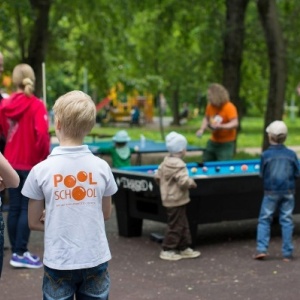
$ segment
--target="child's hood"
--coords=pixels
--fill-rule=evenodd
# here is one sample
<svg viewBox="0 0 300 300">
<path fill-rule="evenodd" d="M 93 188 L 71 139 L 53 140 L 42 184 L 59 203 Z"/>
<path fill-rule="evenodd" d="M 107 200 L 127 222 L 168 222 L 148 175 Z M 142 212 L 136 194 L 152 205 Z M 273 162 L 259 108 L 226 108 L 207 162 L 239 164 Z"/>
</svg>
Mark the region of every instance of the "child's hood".
<svg viewBox="0 0 300 300">
<path fill-rule="evenodd" d="M 186 164 L 185 163 L 181 158 L 177 157 L 167 156 L 164 160 L 162 166 L 162 170 L 166 179 L 168 179 L 173 176 L 177 173 L 182 169 L 186 168 Z"/>
<path fill-rule="evenodd" d="M 3 102 L 2 108 L 3 112 L 6 116 L 8 118 L 15 120 L 19 120 L 33 104 L 36 97 L 32 96 L 28 97 L 23 93 L 13 93 L 10 98 L 5 99 Z"/>
</svg>

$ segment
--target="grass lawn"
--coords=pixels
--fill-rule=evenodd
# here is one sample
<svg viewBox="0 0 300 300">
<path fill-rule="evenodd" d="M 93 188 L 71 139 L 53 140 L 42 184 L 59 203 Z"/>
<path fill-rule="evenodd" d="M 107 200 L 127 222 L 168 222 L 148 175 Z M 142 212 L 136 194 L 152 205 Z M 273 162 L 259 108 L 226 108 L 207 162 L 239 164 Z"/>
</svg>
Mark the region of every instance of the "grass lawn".
<svg viewBox="0 0 300 300">
<path fill-rule="evenodd" d="M 249 147 L 261 147 L 263 138 L 263 118 L 255 118 L 245 117 L 242 121 L 241 126 L 241 130 L 238 135 L 238 147 L 242 148 Z M 146 138 L 154 140 L 162 141 L 162 137 L 159 128 L 151 126 L 134 127 L 130 127 L 126 124 L 122 126 L 111 124 L 110 126 L 100 127 L 96 127 L 91 131 L 106 134 L 115 134 L 118 130 L 123 129 L 127 130 L 132 139 L 139 139 L 142 133 Z M 180 132 L 186 136 L 190 144 L 194 145 L 205 144 L 210 135 L 208 130 L 201 139 L 197 138 L 195 133 L 200 126 L 202 118 L 198 117 L 191 120 L 186 124 L 179 126 L 170 126 L 164 127 L 165 134 L 173 130 Z M 292 122 L 288 119 L 284 120 L 288 127 L 289 133 L 286 143 L 288 145 L 300 145 L 300 136 L 299 132 L 300 124 L 300 118 Z"/>
</svg>

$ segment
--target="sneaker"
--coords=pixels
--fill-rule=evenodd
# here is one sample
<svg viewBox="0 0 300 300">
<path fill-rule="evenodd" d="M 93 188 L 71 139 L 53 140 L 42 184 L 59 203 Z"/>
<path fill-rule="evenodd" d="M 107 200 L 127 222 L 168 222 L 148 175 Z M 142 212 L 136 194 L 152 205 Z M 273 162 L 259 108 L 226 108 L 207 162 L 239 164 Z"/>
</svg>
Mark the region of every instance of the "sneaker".
<svg viewBox="0 0 300 300">
<path fill-rule="evenodd" d="M 182 251 L 180 251 L 180 254 L 182 258 L 195 258 L 200 256 L 202 254 L 198 251 L 194 251 L 194 250 L 190 248 L 188 248 Z"/>
<path fill-rule="evenodd" d="M 267 254 L 263 252 L 259 252 L 253 256 L 254 259 L 259 260 L 264 260 L 267 256 Z"/>
<path fill-rule="evenodd" d="M 181 255 L 180 255 L 173 251 L 161 251 L 160 255 L 159 257 L 164 260 L 175 261 L 180 260 L 182 258 Z"/>
<path fill-rule="evenodd" d="M 284 256 L 283 258 L 283 262 L 289 262 L 293 260 L 293 256 Z"/>
<path fill-rule="evenodd" d="M 39 256 L 33 254 L 29 252 L 25 252 L 25 253 L 29 253 L 30 256 L 35 260 L 41 261 L 40 260 Z"/>
<path fill-rule="evenodd" d="M 22 255 L 24 256 L 20 256 L 15 253 L 13 253 L 13 254 L 10 261 L 10 265 L 14 267 L 21 268 L 41 268 L 43 265 L 39 258 L 39 257 L 36 256 L 31 254 L 30 252 L 26 252 Z"/>
</svg>

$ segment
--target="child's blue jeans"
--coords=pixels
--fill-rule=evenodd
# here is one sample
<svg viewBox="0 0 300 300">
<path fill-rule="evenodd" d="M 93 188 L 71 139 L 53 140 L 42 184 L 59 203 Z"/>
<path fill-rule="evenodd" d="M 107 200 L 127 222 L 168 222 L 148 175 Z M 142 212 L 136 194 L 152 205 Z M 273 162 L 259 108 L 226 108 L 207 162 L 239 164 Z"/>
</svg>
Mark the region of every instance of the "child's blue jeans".
<svg viewBox="0 0 300 300">
<path fill-rule="evenodd" d="M 293 250 L 293 244 L 292 239 L 294 226 L 292 216 L 293 211 L 295 202 L 293 194 L 287 194 L 283 195 L 264 195 L 262 203 L 258 221 L 257 234 L 257 251 L 266 253 L 269 245 L 271 230 L 271 225 L 275 211 L 278 209 L 279 217 L 279 222 L 281 226 L 282 236 L 282 251 L 283 257 L 288 257 L 292 256 Z"/>
<path fill-rule="evenodd" d="M 110 281 L 108 270 L 108 262 L 95 267 L 86 269 L 70 270 L 58 270 L 49 268 L 44 265 L 43 292 L 43 300 L 73 300 L 76 294 L 76 300 L 108 300 L 109 295 Z"/>
</svg>

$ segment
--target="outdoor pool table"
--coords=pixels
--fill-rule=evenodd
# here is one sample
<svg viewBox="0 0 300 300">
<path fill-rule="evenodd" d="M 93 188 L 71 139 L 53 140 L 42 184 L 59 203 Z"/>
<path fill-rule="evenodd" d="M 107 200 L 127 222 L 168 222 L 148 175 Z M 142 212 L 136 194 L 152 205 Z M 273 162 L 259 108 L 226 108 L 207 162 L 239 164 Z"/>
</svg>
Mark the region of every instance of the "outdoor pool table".
<svg viewBox="0 0 300 300">
<path fill-rule="evenodd" d="M 242 160 L 238 161 L 212 162 L 202 164 L 200 163 L 188 163 L 187 166 L 190 176 L 195 179 L 198 188 L 190 190 L 190 195 L 191 201 L 188 205 L 187 211 L 193 243 L 196 242 L 198 224 L 213 223 L 218 222 L 258 218 L 258 216 L 263 194 L 262 179 L 258 176 L 259 172 L 259 160 Z M 152 221 L 167 222 L 165 210 L 161 203 L 159 188 L 154 179 L 155 170 L 157 170 L 158 165 L 145 165 L 116 169 L 112 169 L 114 175 L 119 189 L 117 193 L 112 197 L 115 204 L 119 235 L 127 237 L 138 236 L 142 234 L 143 219 L 154 220 Z M 298 180 L 297 184 L 295 213 L 300 213 L 300 184 Z"/>
</svg>

